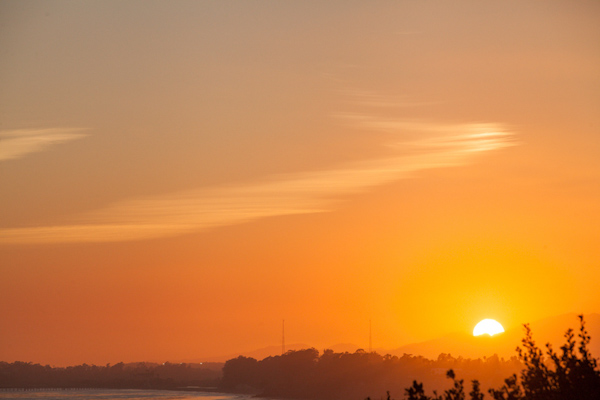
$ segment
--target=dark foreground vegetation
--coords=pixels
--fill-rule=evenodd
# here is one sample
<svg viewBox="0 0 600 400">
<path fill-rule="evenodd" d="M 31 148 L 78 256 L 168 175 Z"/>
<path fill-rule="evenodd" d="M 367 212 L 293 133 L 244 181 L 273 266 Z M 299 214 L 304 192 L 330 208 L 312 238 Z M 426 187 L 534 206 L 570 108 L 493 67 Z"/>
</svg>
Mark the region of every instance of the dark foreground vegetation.
<svg viewBox="0 0 600 400">
<path fill-rule="evenodd" d="M 12 363 L 0 362 L 0 388 L 98 388 L 141 389 L 175 389 L 190 386 L 215 387 L 220 383 L 222 363 L 186 364 L 178 364 L 166 363 L 162 364 L 148 363 L 133 363 L 129 364 L 119 363 L 114 365 L 98 366 L 85 364 L 71 367 L 61 368 L 23 362 L 16 362 Z"/>
<path fill-rule="evenodd" d="M 580 320 L 580 328 L 577 341 L 571 328 L 564 334 L 566 341 L 557 353 L 548 343 L 544 352 L 535 344 L 529 326 L 525 326 L 526 334 L 522 342 L 523 347 L 517 347 L 518 358 L 523 361 L 525 368 L 521 371 L 519 377 L 515 374 L 505 380 L 504 385 L 499 389 L 490 389 L 489 393 L 494 400 L 583 400 L 600 399 L 600 372 L 596 359 L 590 354 L 588 345 L 591 339 L 586 330 L 583 316 L 579 316 Z M 449 370 L 446 375 L 453 380 L 453 387 L 447 390 L 441 395 L 426 396 L 422 385 L 414 381 L 412 386 L 404 391 L 409 400 L 466 400 L 464 380 L 458 380 L 453 370 Z M 485 397 L 481 390 L 479 381 L 473 380 L 468 399 L 473 400 L 481 400 Z M 387 398 L 390 399 L 389 391 Z"/>
</svg>

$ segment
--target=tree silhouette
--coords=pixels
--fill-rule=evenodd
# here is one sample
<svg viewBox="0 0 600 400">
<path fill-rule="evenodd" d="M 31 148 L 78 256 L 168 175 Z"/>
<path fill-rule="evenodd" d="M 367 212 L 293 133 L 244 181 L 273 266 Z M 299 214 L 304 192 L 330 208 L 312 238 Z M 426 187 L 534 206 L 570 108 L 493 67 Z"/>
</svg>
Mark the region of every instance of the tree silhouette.
<svg viewBox="0 0 600 400">
<path fill-rule="evenodd" d="M 518 383 L 518 379 L 516 374 L 515 374 L 505 380 L 505 383 L 500 390 L 490 389 L 489 392 L 494 400 L 518 400 L 523 399 L 523 397 L 520 385 Z"/>
<path fill-rule="evenodd" d="M 473 380 L 472 383 L 472 391 L 469 393 L 471 397 L 471 400 L 483 400 L 484 396 L 484 395 L 480 390 L 480 384 L 478 380 Z"/>
<path fill-rule="evenodd" d="M 444 400 L 464 400 L 465 396 L 464 391 L 463 380 L 457 380 L 454 372 L 451 368 L 447 373 L 447 377 L 453 380 L 454 384 L 452 388 L 445 391 Z"/>
<path fill-rule="evenodd" d="M 408 400 L 431 400 L 431 397 L 425 395 L 423 384 L 416 381 L 413 381 L 413 382 L 412 386 L 406 389 L 405 390 Z"/>
<path fill-rule="evenodd" d="M 537 346 L 532 336 L 531 330 L 528 324 L 524 325 L 525 331 L 525 336 L 522 340 L 522 347 L 517 347 L 518 355 L 525 367 L 521 372 L 521 384 L 516 374 L 506 379 L 504 385 L 499 389 L 490 389 L 489 392 L 493 400 L 577 400 L 600 399 L 600 372 L 597 361 L 591 354 L 588 347 L 591 338 L 586 329 L 583 316 L 579 314 L 580 326 L 577 343 L 572 329 L 568 329 L 565 334 L 566 343 L 560 347 L 560 353 L 555 352 L 550 344 L 546 344 L 545 352 Z M 462 380 L 457 380 L 453 370 L 449 370 L 446 376 L 454 381 L 454 386 L 439 397 L 434 391 L 434 397 L 426 396 L 422 383 L 414 381 L 411 387 L 404 390 L 408 400 L 466 400 Z M 475 379 L 472 383 L 472 390 L 469 394 L 471 400 L 484 400 L 484 395 L 480 390 L 480 383 Z"/>
<path fill-rule="evenodd" d="M 579 315 L 580 322 L 579 339 L 579 344 L 576 343 L 572 329 L 568 329 L 564 336 L 567 342 L 561 347 L 561 354 L 556 353 L 550 344 L 546 344 L 546 350 L 547 360 L 543 356 L 542 350 L 535 345 L 529 326 L 525 325 L 526 335 L 522 342 L 525 349 L 517 348 L 517 352 L 524 363 L 526 368 L 522 371 L 521 376 L 525 399 L 538 400 L 558 400 L 567 399 L 571 400 L 600 399 L 600 372 L 597 368 L 597 360 L 592 357 L 589 351 L 588 346 L 591 338 L 586 329 L 583 316 Z"/>
</svg>

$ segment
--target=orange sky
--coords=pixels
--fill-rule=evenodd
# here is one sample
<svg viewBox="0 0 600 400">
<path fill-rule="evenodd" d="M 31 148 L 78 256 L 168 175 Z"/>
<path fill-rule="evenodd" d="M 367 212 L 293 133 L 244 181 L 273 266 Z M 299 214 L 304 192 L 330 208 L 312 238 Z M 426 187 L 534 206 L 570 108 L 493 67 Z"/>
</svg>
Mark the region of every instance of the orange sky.
<svg viewBox="0 0 600 400">
<path fill-rule="evenodd" d="M 321 348 L 343 342 L 368 347 L 368 325 L 372 319 L 374 347 L 393 348 L 455 332 L 469 332 L 483 318 L 495 318 L 507 327 L 567 312 L 600 312 L 600 257 L 600 5 L 596 2 L 375 2 L 153 2 L 4 2 L 0 6 L 0 316 L 0 360 L 60 364 L 181 360 L 232 354 L 281 343 L 281 320 L 286 320 L 286 341 Z"/>
</svg>

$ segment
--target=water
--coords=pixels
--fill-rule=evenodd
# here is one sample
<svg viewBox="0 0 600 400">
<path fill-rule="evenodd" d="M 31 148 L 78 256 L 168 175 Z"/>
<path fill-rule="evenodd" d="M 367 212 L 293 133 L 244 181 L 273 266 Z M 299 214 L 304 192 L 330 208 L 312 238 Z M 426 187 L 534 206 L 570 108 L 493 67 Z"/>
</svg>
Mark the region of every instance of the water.
<svg viewBox="0 0 600 400">
<path fill-rule="evenodd" d="M 140 400 L 248 400 L 253 397 L 246 395 L 183 391 L 155 390 L 119 389 L 69 389 L 67 390 L 47 390 L 25 391 L 0 391 L 0 399 L 37 400 Z"/>
</svg>

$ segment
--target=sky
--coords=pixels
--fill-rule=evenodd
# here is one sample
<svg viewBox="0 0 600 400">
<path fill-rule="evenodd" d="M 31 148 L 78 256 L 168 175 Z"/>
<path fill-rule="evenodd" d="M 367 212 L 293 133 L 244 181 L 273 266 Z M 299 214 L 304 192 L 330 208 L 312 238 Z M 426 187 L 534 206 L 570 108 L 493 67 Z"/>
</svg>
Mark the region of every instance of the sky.
<svg viewBox="0 0 600 400">
<path fill-rule="evenodd" d="M 287 343 L 305 343 L 320 349 L 344 342 L 368 348 L 370 320 L 374 347 L 391 349 L 457 332 L 470 332 L 479 320 L 492 317 L 508 328 L 557 314 L 600 312 L 600 99 L 600 5 L 597 1 L 443 2 L 383 1 L 280 2 L 276 1 L 5 1 L 0 6 L 0 359 L 57 365 L 198 359 L 243 352 L 281 343 L 281 324 L 285 320 Z"/>
</svg>

